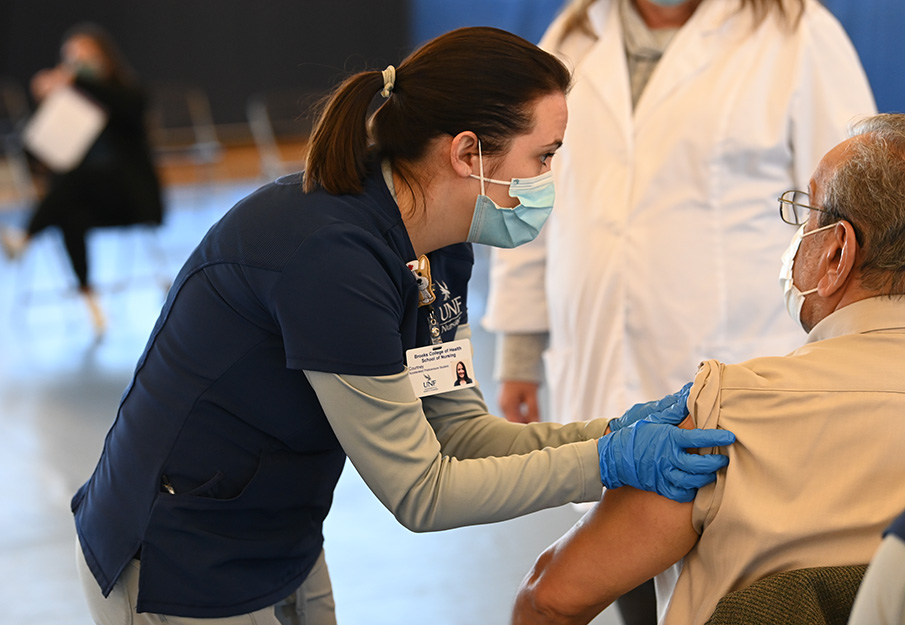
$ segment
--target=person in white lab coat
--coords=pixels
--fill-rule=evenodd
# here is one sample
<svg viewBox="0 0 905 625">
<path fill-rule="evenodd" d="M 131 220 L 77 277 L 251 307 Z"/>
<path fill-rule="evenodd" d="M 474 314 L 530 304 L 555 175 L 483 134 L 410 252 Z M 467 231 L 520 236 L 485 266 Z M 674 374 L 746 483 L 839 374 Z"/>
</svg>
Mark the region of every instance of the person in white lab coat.
<svg viewBox="0 0 905 625">
<path fill-rule="evenodd" d="M 550 398 L 550 419 L 561 421 L 615 413 L 633 403 L 662 396 L 690 380 L 701 360 L 714 357 L 731 364 L 758 355 L 783 355 L 797 345 L 798 331 L 778 304 L 776 264 L 789 239 L 776 215 L 776 198 L 785 190 L 803 186 L 822 155 L 844 138 L 847 124 L 854 118 L 875 113 L 874 99 L 855 50 L 837 20 L 814 0 L 574 0 L 548 30 L 541 44 L 574 68 L 575 82 L 569 97 L 570 121 L 554 172 L 557 193 L 553 214 L 536 242 L 513 250 L 494 250 L 485 327 L 501 334 L 497 375 L 501 380 L 500 407 L 509 420 L 529 422 L 540 418 L 537 399 L 543 357 Z"/>
</svg>

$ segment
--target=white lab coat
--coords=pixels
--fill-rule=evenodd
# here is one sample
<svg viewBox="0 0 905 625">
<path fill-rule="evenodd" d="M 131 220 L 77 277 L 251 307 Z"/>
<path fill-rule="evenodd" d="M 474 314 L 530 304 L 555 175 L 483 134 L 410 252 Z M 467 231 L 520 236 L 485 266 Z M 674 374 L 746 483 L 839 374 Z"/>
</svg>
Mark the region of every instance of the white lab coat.
<svg viewBox="0 0 905 625">
<path fill-rule="evenodd" d="M 589 10 L 597 40 L 576 31 L 559 45 L 560 20 L 554 22 L 541 45 L 557 51 L 576 72 L 564 145 L 553 162 L 557 196 L 553 213 L 539 240 L 516 249 L 495 251 L 491 272 L 491 291 L 484 326 L 496 332 L 550 332 L 550 345 L 544 357 L 554 419 L 562 421 L 617 415 L 635 402 L 662 397 L 693 378 L 699 362 L 707 357 L 733 363 L 758 355 L 782 355 L 801 343 L 803 332 L 786 314 L 777 280 L 781 255 L 796 229 L 780 221 L 777 198 L 787 188 L 807 189 L 809 178 L 823 154 L 845 137 L 847 124 L 855 118 L 876 112 L 873 97 L 856 53 L 837 20 L 817 2 L 809 0 L 798 30 L 789 31 L 772 14 L 753 31 L 749 12 L 739 13 L 737 1 L 705 0 L 671 42 L 633 111 L 616 1 L 598 0 Z"/>
</svg>

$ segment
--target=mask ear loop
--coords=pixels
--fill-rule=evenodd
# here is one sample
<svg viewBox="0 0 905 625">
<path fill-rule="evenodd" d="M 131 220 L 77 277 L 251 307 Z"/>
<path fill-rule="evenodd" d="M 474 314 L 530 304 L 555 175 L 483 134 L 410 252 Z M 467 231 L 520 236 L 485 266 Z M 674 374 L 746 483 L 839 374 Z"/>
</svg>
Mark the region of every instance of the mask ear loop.
<svg viewBox="0 0 905 625">
<path fill-rule="evenodd" d="M 479 170 L 481 186 L 481 195 L 485 195 L 485 183 L 483 166 L 481 141 L 479 139 L 478 143 L 479 153 Z"/>
</svg>

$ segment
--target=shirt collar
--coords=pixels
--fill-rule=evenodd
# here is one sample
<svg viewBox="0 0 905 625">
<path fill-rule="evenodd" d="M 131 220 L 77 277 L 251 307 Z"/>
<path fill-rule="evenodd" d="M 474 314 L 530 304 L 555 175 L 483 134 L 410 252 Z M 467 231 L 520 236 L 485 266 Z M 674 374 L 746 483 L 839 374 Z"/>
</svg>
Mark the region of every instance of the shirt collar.
<svg viewBox="0 0 905 625">
<path fill-rule="evenodd" d="M 678 29 L 674 28 L 652 30 L 646 24 L 631 0 L 619 0 L 619 16 L 623 31 L 624 44 L 628 55 L 635 57 L 656 60 L 660 58 Z"/>
<path fill-rule="evenodd" d="M 879 296 L 857 301 L 833 312 L 814 326 L 808 335 L 807 343 L 814 342 L 850 334 L 859 334 L 874 331 L 896 329 L 905 329 L 905 297 L 901 296 L 890 297 L 886 296 Z"/>
</svg>

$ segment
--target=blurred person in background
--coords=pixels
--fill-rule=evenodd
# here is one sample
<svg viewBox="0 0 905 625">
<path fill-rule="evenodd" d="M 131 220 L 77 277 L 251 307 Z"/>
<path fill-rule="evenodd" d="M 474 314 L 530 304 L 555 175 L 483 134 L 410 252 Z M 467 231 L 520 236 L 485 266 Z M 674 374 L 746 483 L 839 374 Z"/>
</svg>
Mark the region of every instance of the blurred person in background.
<svg viewBox="0 0 905 625">
<path fill-rule="evenodd" d="M 146 129 L 146 96 L 130 66 L 110 35 L 98 25 L 84 22 L 71 28 L 62 39 L 60 63 L 56 67 L 42 70 L 33 77 L 31 84 L 32 95 L 39 104 L 57 89 L 71 86 L 100 106 L 106 114 L 107 123 L 79 164 L 69 171 L 50 174 L 44 194 L 31 214 L 25 231 L 7 230 L 0 232 L 0 242 L 8 258 L 13 259 L 22 255 L 33 237 L 50 227 L 59 227 L 82 296 L 90 312 L 95 331 L 103 334 L 106 322 L 96 293 L 89 281 L 86 235 L 91 228 L 142 223 L 161 224 L 162 206 L 160 187 L 153 164 Z"/>
</svg>

